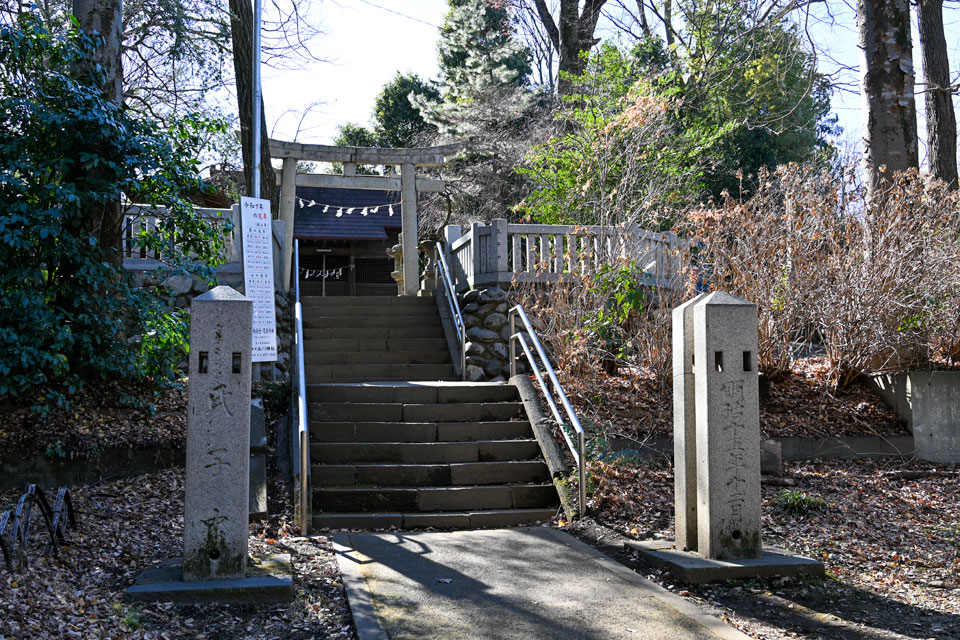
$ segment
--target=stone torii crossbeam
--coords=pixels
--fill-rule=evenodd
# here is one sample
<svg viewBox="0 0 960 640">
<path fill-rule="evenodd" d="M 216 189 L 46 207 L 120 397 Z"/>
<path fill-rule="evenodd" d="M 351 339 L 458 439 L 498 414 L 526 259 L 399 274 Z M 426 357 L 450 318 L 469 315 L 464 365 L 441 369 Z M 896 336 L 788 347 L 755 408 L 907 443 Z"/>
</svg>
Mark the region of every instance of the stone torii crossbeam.
<svg viewBox="0 0 960 640">
<path fill-rule="evenodd" d="M 279 218 L 285 222 L 283 289 L 289 289 L 291 277 L 296 186 L 400 191 L 401 195 L 402 248 L 404 256 L 416 256 L 418 251 L 417 214 L 417 192 L 442 192 L 446 186 L 442 180 L 416 176 L 417 167 L 443 166 L 447 158 L 461 150 L 459 144 L 419 148 L 391 148 L 345 147 L 280 141 L 270 139 L 270 157 L 283 159 L 282 171 L 278 173 L 279 196 Z M 343 174 L 306 174 L 296 172 L 298 160 L 343 164 Z M 403 261 L 404 276 L 403 295 L 416 295 L 419 287 L 418 260 L 408 259 Z M 399 176 L 382 176 L 356 175 L 357 164 L 399 167 Z"/>
</svg>

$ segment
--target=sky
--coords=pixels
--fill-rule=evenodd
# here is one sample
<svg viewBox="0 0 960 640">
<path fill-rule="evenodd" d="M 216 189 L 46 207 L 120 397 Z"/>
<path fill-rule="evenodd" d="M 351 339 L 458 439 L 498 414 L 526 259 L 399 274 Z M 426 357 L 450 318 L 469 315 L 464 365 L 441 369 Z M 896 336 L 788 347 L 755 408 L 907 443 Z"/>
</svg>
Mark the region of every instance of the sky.
<svg viewBox="0 0 960 640">
<path fill-rule="evenodd" d="M 314 62 L 299 71 L 280 71 L 264 68 L 263 83 L 267 119 L 273 137 L 304 142 L 331 143 L 339 125 L 349 122 L 364 125 L 369 124 L 373 103 L 382 86 L 397 73 L 415 72 L 425 78 L 436 78 L 438 29 L 447 11 L 447 0 L 323 0 L 316 4 L 310 19 L 324 31 L 314 53 L 326 62 Z M 844 132 L 842 140 L 854 143 L 859 139 L 860 111 L 856 19 L 851 0 L 829 0 L 805 18 L 803 24 L 818 47 L 818 65 L 821 72 L 834 74 L 839 86 L 832 99 L 832 107 Z M 944 8 L 950 59 L 955 70 L 960 62 L 960 9 Z M 922 77 L 919 44 L 914 23 L 914 60 L 918 81 Z M 917 107 L 923 158 L 924 121 L 922 96 L 918 95 Z M 613 28 L 602 20 L 598 33 L 602 36 L 612 34 Z"/>
<path fill-rule="evenodd" d="M 447 10 L 447 0 L 324 0 L 315 9 L 311 17 L 324 32 L 314 52 L 316 56 L 328 62 L 315 62 L 300 71 L 277 71 L 264 68 L 262 81 L 267 122 L 273 130 L 273 137 L 304 142 L 331 143 L 339 125 L 349 122 L 364 125 L 369 123 L 374 101 L 383 86 L 397 73 L 415 72 L 423 78 L 433 78 L 438 74 L 436 45 L 440 26 Z M 308 109 L 308 114 L 301 125 L 301 114 Z"/>
</svg>

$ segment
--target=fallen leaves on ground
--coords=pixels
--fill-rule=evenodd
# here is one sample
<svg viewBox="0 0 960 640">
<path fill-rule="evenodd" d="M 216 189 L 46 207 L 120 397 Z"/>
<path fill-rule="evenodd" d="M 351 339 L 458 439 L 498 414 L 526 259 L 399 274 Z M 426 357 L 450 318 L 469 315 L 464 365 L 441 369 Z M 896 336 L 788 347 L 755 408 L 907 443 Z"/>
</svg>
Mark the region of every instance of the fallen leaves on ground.
<svg viewBox="0 0 960 640">
<path fill-rule="evenodd" d="M 595 517 L 573 523 L 573 532 L 658 582 L 730 619 L 754 638 L 960 638 L 960 465 L 944 465 L 904 459 L 803 461 L 786 465 L 787 474 L 797 480 L 797 489 L 824 503 L 800 515 L 784 509 L 780 486 L 763 486 L 762 534 L 764 546 L 785 548 L 823 561 L 828 575 L 826 579 L 779 579 L 731 582 L 717 585 L 691 586 L 674 582 L 665 573 L 653 570 L 621 543 L 628 539 L 673 538 L 673 474 L 665 459 L 641 461 L 591 462 L 589 468 Z"/>
<path fill-rule="evenodd" d="M 52 457 L 90 457 L 107 448 L 181 448 L 185 447 L 187 393 L 185 388 L 172 388 L 153 394 L 134 383 L 110 383 L 90 384 L 70 400 L 68 407 L 54 407 L 45 415 L 25 406 L 0 405 L 0 414 L 3 418 L 0 428 L 0 451 L 30 454 L 46 454 Z"/>
<path fill-rule="evenodd" d="M 236 638 L 356 638 L 330 539 L 324 536 L 296 537 L 289 508 L 267 521 L 251 525 L 250 552 L 254 554 L 291 553 L 295 572 L 296 601 L 280 607 L 243 608 L 219 605 L 126 604 L 121 596 L 141 570 L 182 553 L 183 469 L 178 469 L 107 483 L 71 489 L 80 527 L 69 532 L 69 542 L 57 559 L 44 554 L 45 530 L 35 525 L 30 534 L 33 544 L 29 549 L 29 568 L 17 574 L 0 565 L 0 638 L 166 639 L 177 638 L 225 639 Z M 13 506 L 19 492 L 0 492 L 0 507 Z"/>
<path fill-rule="evenodd" d="M 760 398 L 760 427 L 764 437 L 802 436 L 820 439 L 828 437 L 873 435 L 886 437 L 910 434 L 906 426 L 880 397 L 861 380 L 842 391 L 830 391 L 828 380 L 829 364 L 823 356 L 796 360 L 791 371 L 768 383 Z M 564 387 L 581 421 L 606 438 L 624 437 L 642 441 L 652 437 L 672 435 L 672 387 L 670 381 L 662 381 L 643 369 L 623 369 L 618 376 L 610 376 L 599 372 L 590 377 L 565 376 L 560 372 Z"/>
</svg>

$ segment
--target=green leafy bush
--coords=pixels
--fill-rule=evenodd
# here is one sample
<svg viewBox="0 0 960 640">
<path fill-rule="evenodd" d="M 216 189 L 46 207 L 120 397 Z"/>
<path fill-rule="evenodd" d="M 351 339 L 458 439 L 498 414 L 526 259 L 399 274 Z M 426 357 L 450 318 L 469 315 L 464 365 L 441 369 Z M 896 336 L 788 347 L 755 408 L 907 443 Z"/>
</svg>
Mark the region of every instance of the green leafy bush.
<svg viewBox="0 0 960 640">
<path fill-rule="evenodd" d="M 789 513 L 798 514 L 804 514 L 823 509 L 826 505 L 823 499 L 806 493 L 797 489 L 783 489 L 776 495 L 776 502 L 779 508 Z"/>
<path fill-rule="evenodd" d="M 642 312 L 645 298 L 643 270 L 634 261 L 602 265 L 592 279 L 592 286 L 587 290 L 601 299 L 603 305 L 585 318 L 584 327 L 606 355 L 604 365 L 610 374 L 615 372 L 618 362 L 624 360 L 629 352 L 628 336 L 631 335 L 637 316 Z"/>
<path fill-rule="evenodd" d="M 0 394 L 24 403 L 62 404 L 87 381 L 168 374 L 171 370 L 155 361 L 156 342 L 139 353 L 127 339 L 157 326 L 168 343 L 181 326 L 164 319 L 164 302 L 154 293 L 135 288 L 121 264 L 118 204 L 125 197 L 157 207 L 158 227 L 135 238 L 133 243 L 162 251 L 169 267 L 211 277 L 223 245 L 222 231 L 195 213 L 191 203 L 180 195 L 202 188 L 195 159 L 201 133 L 215 128 L 210 123 L 188 118 L 161 132 L 153 122 L 138 117 L 103 97 L 103 69 L 89 63 L 97 43 L 74 27 L 60 37 L 49 33 L 33 13 L 23 12 L 15 25 L 0 28 L 0 130 L 5 131 L 0 147 L 0 285 Z"/>
</svg>

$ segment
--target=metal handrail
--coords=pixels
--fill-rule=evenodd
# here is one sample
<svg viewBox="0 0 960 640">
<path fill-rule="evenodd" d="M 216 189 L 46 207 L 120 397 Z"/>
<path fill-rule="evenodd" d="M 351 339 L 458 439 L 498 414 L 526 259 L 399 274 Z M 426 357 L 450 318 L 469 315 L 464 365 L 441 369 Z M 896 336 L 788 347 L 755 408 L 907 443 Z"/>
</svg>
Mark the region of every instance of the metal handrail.
<svg viewBox="0 0 960 640">
<path fill-rule="evenodd" d="M 303 319 L 302 306 L 300 300 L 299 273 L 299 239 L 294 243 L 295 314 L 297 358 L 298 430 L 297 436 L 299 445 L 299 477 L 300 525 L 302 535 L 306 535 L 309 531 L 311 522 L 310 515 L 310 461 L 308 412 L 306 394 Z"/>
<path fill-rule="evenodd" d="M 517 305 L 509 310 L 510 331 L 509 352 L 511 377 L 516 376 L 516 343 L 519 341 L 539 385 L 572 455 L 578 467 L 579 481 L 579 513 L 582 518 L 586 512 L 585 432 L 562 387 L 537 335 L 521 305 Z M 549 392 L 533 353 L 523 333 L 516 331 L 515 320 L 519 316 L 547 375 L 554 391 L 559 399 L 577 439 L 576 444 L 572 441 L 567 423 L 563 418 L 555 400 Z"/>
<path fill-rule="evenodd" d="M 444 255 L 443 246 L 438 243 L 436 249 L 438 257 L 437 263 L 440 274 L 446 300 L 458 333 L 460 344 L 461 368 L 461 379 L 466 381 L 466 330 L 459 304 Z"/>
</svg>

